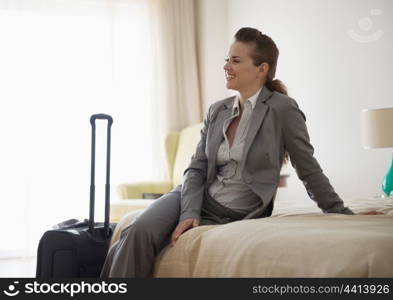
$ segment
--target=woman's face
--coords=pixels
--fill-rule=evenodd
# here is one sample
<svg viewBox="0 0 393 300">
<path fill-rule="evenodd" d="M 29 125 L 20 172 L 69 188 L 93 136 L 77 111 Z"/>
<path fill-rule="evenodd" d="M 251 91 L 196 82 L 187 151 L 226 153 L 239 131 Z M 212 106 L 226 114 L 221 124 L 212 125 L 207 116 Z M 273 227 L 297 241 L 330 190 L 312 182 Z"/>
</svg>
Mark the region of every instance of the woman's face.
<svg viewBox="0 0 393 300">
<path fill-rule="evenodd" d="M 267 75 L 268 66 L 265 62 L 259 66 L 255 66 L 251 57 L 250 54 L 253 50 L 255 46 L 252 44 L 248 44 L 241 42 L 234 42 L 231 46 L 224 67 L 227 83 L 226 85 L 228 89 L 236 90 L 240 92 L 255 88 L 259 89 L 264 82 Z"/>
</svg>

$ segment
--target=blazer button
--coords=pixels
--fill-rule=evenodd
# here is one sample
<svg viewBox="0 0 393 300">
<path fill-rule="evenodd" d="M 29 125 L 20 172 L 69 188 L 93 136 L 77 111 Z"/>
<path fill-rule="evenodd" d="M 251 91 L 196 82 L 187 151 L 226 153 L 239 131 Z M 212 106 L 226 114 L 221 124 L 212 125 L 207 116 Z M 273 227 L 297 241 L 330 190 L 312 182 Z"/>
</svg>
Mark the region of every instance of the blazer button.
<svg viewBox="0 0 393 300">
<path fill-rule="evenodd" d="M 251 176 L 247 176 L 245 179 L 245 182 L 248 184 L 252 183 L 252 177 Z"/>
</svg>

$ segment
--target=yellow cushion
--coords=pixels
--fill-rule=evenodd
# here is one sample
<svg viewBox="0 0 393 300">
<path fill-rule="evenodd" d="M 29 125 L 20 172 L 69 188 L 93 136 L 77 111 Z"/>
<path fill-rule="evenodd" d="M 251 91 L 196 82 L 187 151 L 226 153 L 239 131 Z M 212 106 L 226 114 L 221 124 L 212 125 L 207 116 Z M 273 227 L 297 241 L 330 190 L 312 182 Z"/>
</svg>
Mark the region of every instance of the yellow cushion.
<svg viewBox="0 0 393 300">
<path fill-rule="evenodd" d="M 173 178 L 173 168 L 176 158 L 178 143 L 180 135 L 180 132 L 169 132 L 166 137 L 165 140 L 166 161 L 167 163 L 167 172 L 168 178 L 171 182 Z"/>
<path fill-rule="evenodd" d="M 176 155 L 176 156 L 173 168 L 173 185 L 174 187 L 182 183 L 183 177 L 183 173 L 190 163 L 191 157 L 195 153 L 197 145 L 200 140 L 200 132 L 202 128 L 202 122 L 194 125 L 184 128 L 180 133 Z"/>
</svg>

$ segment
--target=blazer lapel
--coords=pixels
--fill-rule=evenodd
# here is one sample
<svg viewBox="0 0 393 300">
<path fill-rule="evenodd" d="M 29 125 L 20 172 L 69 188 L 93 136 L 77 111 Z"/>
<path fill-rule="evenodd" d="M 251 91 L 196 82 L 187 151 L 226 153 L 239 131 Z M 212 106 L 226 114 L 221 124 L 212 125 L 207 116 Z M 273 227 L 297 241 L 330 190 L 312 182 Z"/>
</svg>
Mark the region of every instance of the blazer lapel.
<svg viewBox="0 0 393 300">
<path fill-rule="evenodd" d="M 214 121 L 211 125 L 212 125 L 211 135 L 209 136 L 208 155 L 209 165 L 208 163 L 209 168 L 208 173 L 208 178 L 213 178 L 215 175 L 214 170 L 215 172 L 216 159 L 218 150 L 224 138 L 223 131 L 223 125 L 224 121 L 230 117 L 232 112 L 233 101 L 235 98 L 234 96 L 232 100 L 222 106 L 222 109 L 218 113 Z"/>
<path fill-rule="evenodd" d="M 252 113 L 250 123 L 246 137 L 243 151 L 243 155 L 246 157 L 254 139 L 262 123 L 266 113 L 269 107 L 264 102 L 269 99 L 272 93 L 266 86 L 264 86 L 258 97 L 256 105 Z"/>
</svg>

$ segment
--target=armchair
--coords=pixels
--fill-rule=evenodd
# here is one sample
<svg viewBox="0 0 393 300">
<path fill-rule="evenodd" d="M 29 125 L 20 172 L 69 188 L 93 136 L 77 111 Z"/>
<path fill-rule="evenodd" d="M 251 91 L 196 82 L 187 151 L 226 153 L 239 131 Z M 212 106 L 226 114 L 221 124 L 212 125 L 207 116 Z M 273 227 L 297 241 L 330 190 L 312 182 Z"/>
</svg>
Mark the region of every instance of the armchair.
<svg viewBox="0 0 393 300">
<path fill-rule="evenodd" d="M 111 203 L 110 210 L 111 222 L 118 223 L 123 216 L 128 213 L 135 210 L 143 209 L 149 206 L 155 200 L 147 199 L 142 199 L 144 193 L 164 194 L 168 192 L 177 185 L 182 183 L 183 172 L 187 167 L 193 154 L 194 154 L 197 144 L 200 138 L 200 131 L 202 128 L 202 122 L 185 128 L 178 132 L 173 131 L 168 133 L 165 139 L 165 146 L 168 180 L 166 181 L 153 181 L 145 182 L 123 183 L 118 186 L 117 190 L 120 200 Z"/>
</svg>

